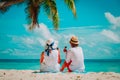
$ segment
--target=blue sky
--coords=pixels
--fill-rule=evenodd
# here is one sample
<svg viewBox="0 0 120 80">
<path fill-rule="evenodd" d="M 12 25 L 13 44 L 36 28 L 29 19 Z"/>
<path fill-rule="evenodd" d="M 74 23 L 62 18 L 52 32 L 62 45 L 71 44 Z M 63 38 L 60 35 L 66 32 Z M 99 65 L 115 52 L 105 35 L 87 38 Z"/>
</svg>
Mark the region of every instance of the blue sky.
<svg viewBox="0 0 120 80">
<path fill-rule="evenodd" d="M 60 21 L 59 30 L 54 32 L 52 22 L 48 18 L 44 12 L 42 8 L 39 15 L 39 22 L 41 26 L 41 28 L 37 28 L 32 31 L 30 31 L 26 28 L 28 28 L 27 24 L 27 20 L 26 18 L 27 16 L 24 11 L 25 7 L 25 4 L 24 4 L 17 6 L 16 5 L 11 7 L 4 15 L 0 13 L 0 59 L 4 59 L 8 58 L 15 59 L 34 59 L 38 59 L 40 54 L 44 48 L 44 44 L 46 40 L 52 37 L 53 38 L 59 41 L 59 46 L 61 50 L 61 54 L 62 58 L 64 58 L 64 54 L 62 50 L 67 44 L 68 48 L 70 46 L 68 42 L 71 35 L 77 35 L 81 43 L 80 46 L 84 47 L 83 48 L 84 54 L 86 59 L 120 59 L 120 31 L 120 0 L 79 0 L 76 2 L 77 18 L 74 18 L 73 14 L 72 13 L 64 3 L 63 1 L 57 0 L 57 6 L 59 14 Z"/>
</svg>

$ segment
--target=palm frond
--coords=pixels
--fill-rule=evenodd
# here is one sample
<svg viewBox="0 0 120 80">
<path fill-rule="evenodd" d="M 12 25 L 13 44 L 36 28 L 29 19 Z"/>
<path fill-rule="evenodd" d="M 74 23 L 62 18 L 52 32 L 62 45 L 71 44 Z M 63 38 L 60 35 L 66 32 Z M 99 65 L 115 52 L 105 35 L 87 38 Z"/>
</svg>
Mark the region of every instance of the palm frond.
<svg viewBox="0 0 120 80">
<path fill-rule="evenodd" d="M 56 4 L 55 0 L 45 0 L 44 3 L 44 7 L 45 11 L 50 19 L 52 19 L 55 30 L 59 29 L 58 28 L 59 22 L 58 10 L 57 12 Z"/>
<path fill-rule="evenodd" d="M 28 0 L 27 2 L 27 6 L 26 11 L 28 15 L 29 23 L 31 23 L 30 27 L 28 28 L 31 30 L 35 28 L 37 25 L 39 28 L 38 17 L 40 7 L 41 1 L 37 0 Z"/>
<path fill-rule="evenodd" d="M 5 12 L 10 8 L 8 7 L 10 7 L 15 4 L 19 4 L 25 2 L 23 3 L 27 3 L 27 6 L 25 10 L 26 10 L 26 12 L 28 15 L 29 22 L 31 25 L 29 28 L 30 30 L 36 27 L 37 26 L 39 27 L 38 19 L 38 15 L 40 10 L 40 8 L 42 5 L 43 3 L 45 11 L 50 19 L 52 19 L 53 24 L 55 29 L 57 30 L 58 29 L 59 21 L 58 11 L 57 10 L 56 3 L 55 1 L 57 0 L 0 0 L 0 12 L 4 13 Z M 76 11 L 74 1 L 76 0 L 64 0 L 65 2 L 72 11 L 74 15 L 75 17 L 76 15 Z"/>
<path fill-rule="evenodd" d="M 2 13 L 6 12 L 9 8 L 11 6 L 14 4 L 18 4 L 19 3 L 24 2 L 24 0 L 0 0 L 0 10 Z"/>
<path fill-rule="evenodd" d="M 52 18 L 49 5 L 48 4 L 46 0 L 43 4 L 43 5 L 45 12 L 47 15 L 49 19 L 53 19 Z"/>
<path fill-rule="evenodd" d="M 64 0 L 64 1 L 72 11 L 75 17 L 76 17 L 76 10 L 74 0 Z"/>
</svg>

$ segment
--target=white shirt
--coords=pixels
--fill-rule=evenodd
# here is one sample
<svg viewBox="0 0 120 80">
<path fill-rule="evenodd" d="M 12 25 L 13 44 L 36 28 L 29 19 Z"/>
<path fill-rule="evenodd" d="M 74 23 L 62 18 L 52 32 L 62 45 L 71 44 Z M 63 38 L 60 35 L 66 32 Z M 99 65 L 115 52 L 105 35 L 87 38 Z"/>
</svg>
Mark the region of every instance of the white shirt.
<svg viewBox="0 0 120 80">
<path fill-rule="evenodd" d="M 44 59 L 42 65 L 41 63 L 41 67 L 40 70 L 43 71 L 57 72 L 60 70 L 60 65 L 58 63 L 58 51 L 56 50 L 52 50 L 51 53 L 50 52 L 48 57 L 47 55 L 44 51 Z"/>
<path fill-rule="evenodd" d="M 70 65 L 70 69 L 73 71 L 77 71 L 78 69 L 79 72 L 83 72 L 85 68 L 84 63 L 84 57 L 83 52 L 81 47 L 73 47 L 75 48 L 70 48 L 70 50 L 68 50 L 66 58 L 66 62 L 69 63 L 71 59 L 71 61 L 72 61 Z"/>
</svg>

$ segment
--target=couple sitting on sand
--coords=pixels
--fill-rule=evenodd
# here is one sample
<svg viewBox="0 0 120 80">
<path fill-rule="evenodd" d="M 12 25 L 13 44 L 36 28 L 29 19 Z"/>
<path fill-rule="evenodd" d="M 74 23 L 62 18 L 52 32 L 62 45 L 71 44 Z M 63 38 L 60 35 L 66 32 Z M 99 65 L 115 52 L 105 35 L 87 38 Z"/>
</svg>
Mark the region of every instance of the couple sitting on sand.
<svg viewBox="0 0 120 80">
<path fill-rule="evenodd" d="M 68 69 L 68 72 L 75 72 L 73 71 L 77 72 L 75 71 L 80 72 L 84 72 L 85 67 L 84 64 L 84 58 L 82 48 L 77 45 L 79 45 L 79 41 L 77 37 L 76 36 L 72 36 L 69 42 L 71 46 L 71 47 L 68 51 L 65 47 L 63 51 L 66 53 L 66 57 L 65 61 L 60 69 L 60 65 L 61 61 L 60 56 L 60 51 L 57 45 L 58 45 L 58 42 L 53 40 L 53 39 L 48 40 L 46 43 L 45 50 L 42 52 L 40 60 L 41 68 L 40 66 L 40 71 L 43 72 L 56 72 L 63 71 L 65 67 L 66 68 Z"/>
</svg>

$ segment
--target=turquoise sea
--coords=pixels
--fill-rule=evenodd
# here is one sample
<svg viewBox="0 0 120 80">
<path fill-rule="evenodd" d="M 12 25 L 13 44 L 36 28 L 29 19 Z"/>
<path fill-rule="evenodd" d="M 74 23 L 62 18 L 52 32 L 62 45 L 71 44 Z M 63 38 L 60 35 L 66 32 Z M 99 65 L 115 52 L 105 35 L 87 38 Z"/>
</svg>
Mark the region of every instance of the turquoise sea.
<svg viewBox="0 0 120 80">
<path fill-rule="evenodd" d="M 86 68 L 85 71 L 88 72 L 115 72 L 120 73 L 120 59 L 85 59 L 85 64 Z M 39 70 L 40 68 L 40 66 L 39 59 L 1 59 L 0 62 L 0 69 L 6 69 L 10 70 L 10 69 L 25 70 Z M 62 60 L 62 63 L 60 64 L 62 64 L 64 60 Z"/>
</svg>

